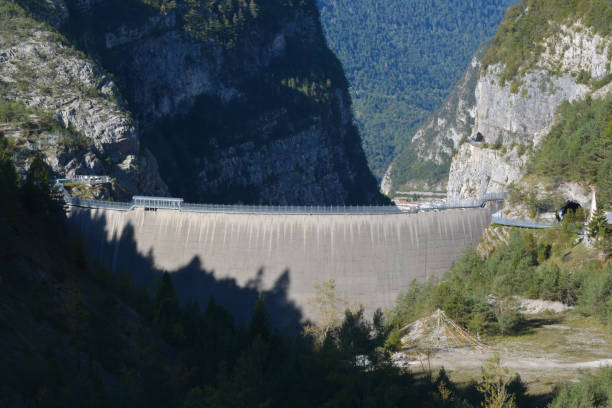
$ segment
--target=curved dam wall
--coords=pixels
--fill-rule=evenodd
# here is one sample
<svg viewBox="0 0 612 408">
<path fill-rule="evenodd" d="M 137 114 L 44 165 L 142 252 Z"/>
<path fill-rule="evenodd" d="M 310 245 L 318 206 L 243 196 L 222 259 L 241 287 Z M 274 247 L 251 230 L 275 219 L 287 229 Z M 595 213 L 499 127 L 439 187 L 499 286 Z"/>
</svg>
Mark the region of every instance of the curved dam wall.
<svg viewBox="0 0 612 408">
<path fill-rule="evenodd" d="M 101 259 L 116 272 L 130 271 L 140 284 L 148 284 L 163 271 L 170 272 L 183 300 L 194 299 L 204 306 L 211 295 L 241 320 L 248 317 L 257 291 L 264 291 L 274 298 L 278 308 L 290 308 L 293 312 L 279 326 L 295 324 L 295 320 L 315 319 L 308 302 L 315 294 L 314 285 L 333 278 L 336 282 L 338 295 L 350 301 L 362 304 L 369 316 L 375 309 L 392 307 L 398 294 L 407 288 L 413 279 L 422 280 L 443 274 L 468 246 L 474 246 L 491 219 L 491 214 L 500 207 L 500 203 L 488 203 L 485 208 L 464 209 L 391 215 L 321 215 L 190 213 L 168 210 L 146 211 L 142 209 L 119 211 L 71 207 L 69 222 L 82 234 L 92 255 Z"/>
</svg>

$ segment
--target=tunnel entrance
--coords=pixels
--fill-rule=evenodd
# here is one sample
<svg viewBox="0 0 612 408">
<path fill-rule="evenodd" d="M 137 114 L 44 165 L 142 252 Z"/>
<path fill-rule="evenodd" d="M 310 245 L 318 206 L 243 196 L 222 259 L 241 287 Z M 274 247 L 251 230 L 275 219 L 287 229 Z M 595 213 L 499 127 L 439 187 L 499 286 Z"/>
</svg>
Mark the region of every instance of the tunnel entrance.
<svg viewBox="0 0 612 408">
<path fill-rule="evenodd" d="M 584 217 L 584 213 L 581 205 L 574 201 L 567 201 L 559 211 L 559 215 L 557 217 L 559 221 L 562 221 L 566 215 L 571 214 L 571 217 L 576 219 L 574 220 L 579 221 Z"/>
</svg>

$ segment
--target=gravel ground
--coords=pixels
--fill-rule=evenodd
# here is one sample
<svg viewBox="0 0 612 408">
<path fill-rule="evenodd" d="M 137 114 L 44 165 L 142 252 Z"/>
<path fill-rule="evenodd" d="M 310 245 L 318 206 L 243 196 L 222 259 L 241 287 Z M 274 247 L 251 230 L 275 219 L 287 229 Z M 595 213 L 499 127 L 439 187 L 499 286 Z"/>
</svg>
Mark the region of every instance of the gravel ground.
<svg viewBox="0 0 612 408">
<path fill-rule="evenodd" d="M 503 365 L 520 375 L 527 384 L 531 393 L 536 394 L 550 392 L 556 383 L 563 381 L 575 381 L 585 373 L 603 366 L 612 365 L 612 332 L 593 319 L 567 313 L 562 315 L 534 315 L 528 317 L 526 327 L 520 335 L 496 338 L 490 341 L 488 351 L 481 352 L 464 348 L 447 349 L 433 353 L 428 359 L 424 354 L 408 351 L 394 356 L 397 364 L 416 372 L 430 367 L 433 371 L 445 366 L 455 381 L 461 382 L 479 379 L 481 368 L 486 360 L 498 353 L 502 359 Z"/>
</svg>

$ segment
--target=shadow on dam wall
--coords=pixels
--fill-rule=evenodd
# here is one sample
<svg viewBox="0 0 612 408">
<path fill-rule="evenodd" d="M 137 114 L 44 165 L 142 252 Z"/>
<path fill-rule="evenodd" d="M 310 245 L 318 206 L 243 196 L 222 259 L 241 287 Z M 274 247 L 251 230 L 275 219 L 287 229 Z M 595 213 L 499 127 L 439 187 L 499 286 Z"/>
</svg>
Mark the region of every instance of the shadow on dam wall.
<svg viewBox="0 0 612 408">
<path fill-rule="evenodd" d="M 166 271 L 170 272 L 182 302 L 194 300 L 203 308 L 212 296 L 240 322 L 248 322 L 258 293 L 263 293 L 272 326 L 288 333 L 295 333 L 308 318 L 314 318 L 308 301 L 316 295 L 314 285 L 334 278 L 336 282 L 338 295 L 350 301 L 362 304 L 369 316 L 377 308 L 391 307 L 399 293 L 407 289 L 413 279 L 422 280 L 441 276 L 461 254 L 466 247 L 475 245 L 499 205 L 491 203 L 483 208 L 412 214 L 384 215 L 323 215 L 188 213 L 170 210 L 146 211 L 140 208 L 129 212 L 72 207 L 68 217 L 70 225 L 83 236 L 89 253 L 107 264 L 115 273 L 128 272 L 139 286 L 150 286 Z"/>
<path fill-rule="evenodd" d="M 183 266 L 172 270 L 157 267 L 155 261 L 155 252 L 153 248 L 144 253 L 139 250 L 134 225 L 127 223 L 119 232 L 112 229 L 107 211 L 77 209 L 73 208 L 68 217 L 69 225 L 76 228 L 85 241 L 86 249 L 94 258 L 103 261 L 115 274 L 122 273 L 128 274 L 137 286 L 143 288 L 154 288 L 165 271 L 170 273 L 180 299 L 183 304 L 194 300 L 203 311 L 213 295 L 216 303 L 227 309 L 238 322 L 243 324 L 250 321 L 256 300 L 260 293 L 264 296 L 266 307 L 272 327 L 286 333 L 295 334 L 300 330 L 305 320 L 299 307 L 287 297 L 290 284 L 290 272 L 287 268 L 277 278 L 271 287 L 264 289 L 262 283 L 265 272 L 263 268 L 254 271 L 251 278 L 239 286 L 234 278 L 216 278 L 214 270 L 206 270 L 199 256 L 195 256 Z"/>
</svg>

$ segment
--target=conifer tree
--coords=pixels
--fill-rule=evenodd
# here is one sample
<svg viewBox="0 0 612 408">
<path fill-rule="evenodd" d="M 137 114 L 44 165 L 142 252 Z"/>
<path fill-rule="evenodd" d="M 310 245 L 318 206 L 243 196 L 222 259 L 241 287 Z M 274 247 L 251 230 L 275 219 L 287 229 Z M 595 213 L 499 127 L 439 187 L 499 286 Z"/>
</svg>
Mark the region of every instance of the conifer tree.
<svg viewBox="0 0 612 408">
<path fill-rule="evenodd" d="M 253 340 L 258 334 L 264 339 L 269 339 L 269 330 L 266 312 L 263 297 L 260 293 L 256 302 L 253 315 L 251 321 L 249 329 L 249 337 Z"/>
<path fill-rule="evenodd" d="M 170 276 L 166 271 L 160 280 L 157 292 L 154 299 L 153 306 L 154 326 L 159 333 L 168 341 L 176 340 L 175 338 L 174 327 L 177 320 L 179 307 L 177 295 Z"/>
<path fill-rule="evenodd" d="M 587 235 L 591 238 L 597 238 L 606 232 L 607 226 L 607 220 L 606 215 L 602 206 L 600 204 L 595 211 L 588 225 L 587 230 Z"/>
<path fill-rule="evenodd" d="M 251 0 L 249 4 L 249 8 L 251 16 L 255 19 L 258 16 L 259 12 L 259 7 L 255 2 L 254 0 Z"/>
</svg>

